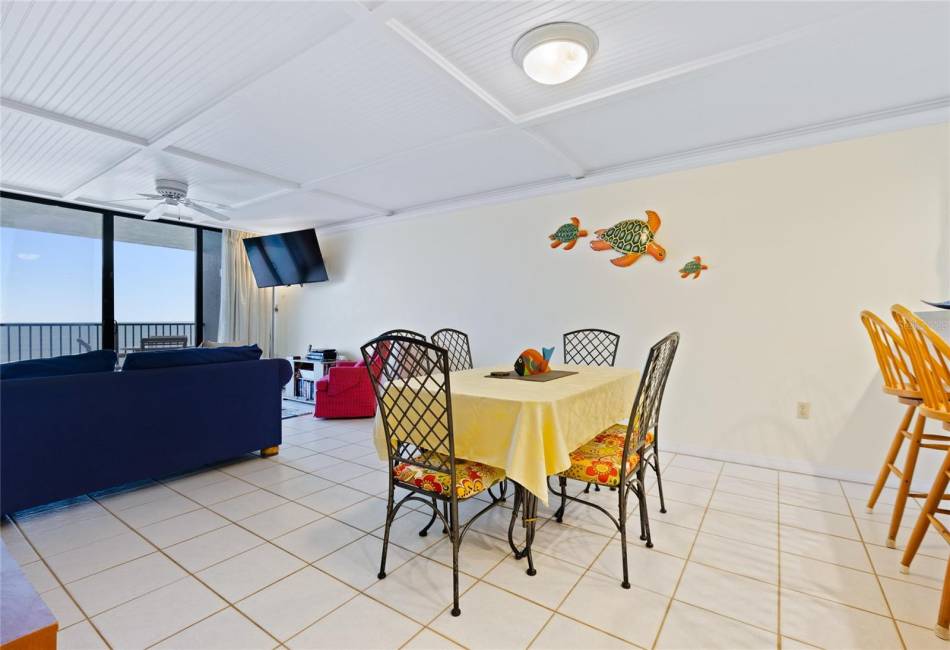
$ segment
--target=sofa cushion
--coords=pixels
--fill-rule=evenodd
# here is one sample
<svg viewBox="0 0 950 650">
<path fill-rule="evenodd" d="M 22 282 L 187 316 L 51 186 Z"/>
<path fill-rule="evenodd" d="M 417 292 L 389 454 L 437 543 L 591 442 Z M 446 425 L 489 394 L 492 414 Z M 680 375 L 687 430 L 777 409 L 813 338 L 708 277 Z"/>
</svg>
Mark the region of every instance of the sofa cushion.
<svg viewBox="0 0 950 650">
<path fill-rule="evenodd" d="M 183 366 L 199 365 L 256 360 L 260 359 L 263 351 L 256 345 L 248 346 L 216 348 L 191 348 L 149 351 L 132 353 L 127 356 L 123 365 L 123 372 L 142 370 Z"/>
<path fill-rule="evenodd" d="M 80 354 L 41 359 L 35 359 L 8 363 L 0 365 L 0 379 L 19 379 L 114 371 L 116 363 L 116 353 L 112 350 L 98 350 Z"/>
</svg>

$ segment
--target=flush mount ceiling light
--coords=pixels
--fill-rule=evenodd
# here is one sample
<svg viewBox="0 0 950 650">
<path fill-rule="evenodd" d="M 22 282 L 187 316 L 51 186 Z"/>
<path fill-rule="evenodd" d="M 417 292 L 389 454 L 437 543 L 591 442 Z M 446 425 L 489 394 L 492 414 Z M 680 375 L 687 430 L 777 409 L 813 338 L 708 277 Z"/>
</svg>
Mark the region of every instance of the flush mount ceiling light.
<svg viewBox="0 0 950 650">
<path fill-rule="evenodd" d="M 597 50 L 598 38 L 592 30 L 577 23 L 563 22 L 545 24 L 532 29 L 521 36 L 515 44 L 512 53 L 514 60 L 530 78 L 541 84 L 552 85 L 563 83 L 577 76 L 586 66 Z"/>
</svg>

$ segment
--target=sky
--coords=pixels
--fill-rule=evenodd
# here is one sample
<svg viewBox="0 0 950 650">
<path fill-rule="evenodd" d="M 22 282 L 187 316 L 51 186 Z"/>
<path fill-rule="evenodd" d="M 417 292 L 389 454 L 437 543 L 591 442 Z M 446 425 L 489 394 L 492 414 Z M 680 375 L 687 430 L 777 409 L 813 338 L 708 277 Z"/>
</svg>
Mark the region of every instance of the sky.
<svg viewBox="0 0 950 650">
<path fill-rule="evenodd" d="M 101 318 L 101 279 L 102 245 L 100 239 L 11 228 L 0 228 L 0 322 L 99 322 Z M 115 313 L 117 322 L 194 322 L 194 280 L 195 260 L 193 251 L 117 241 L 114 245 L 115 267 Z"/>
</svg>

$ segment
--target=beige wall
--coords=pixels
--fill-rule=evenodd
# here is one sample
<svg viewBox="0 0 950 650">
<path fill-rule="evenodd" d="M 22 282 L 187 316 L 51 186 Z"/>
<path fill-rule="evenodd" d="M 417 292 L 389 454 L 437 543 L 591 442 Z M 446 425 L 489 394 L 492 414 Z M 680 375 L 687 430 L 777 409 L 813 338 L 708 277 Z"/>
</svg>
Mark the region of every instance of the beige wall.
<svg viewBox="0 0 950 650">
<path fill-rule="evenodd" d="M 284 354 L 306 349 L 307 344 L 334 346 L 354 356 L 360 344 L 386 328 L 405 327 L 428 333 L 447 325 L 470 332 L 476 365 L 508 363 L 526 346 L 561 345 L 561 332 L 592 325 L 622 333 L 618 365 L 641 367 L 650 343 L 672 330 L 681 331 L 682 342 L 664 404 L 661 433 L 665 447 L 723 458 L 864 480 L 875 473 L 898 416 L 898 405 L 881 394 L 871 351 L 857 314 L 865 307 L 884 314 L 895 301 L 920 309 L 919 297 L 950 298 L 950 213 L 948 209 L 948 127 L 943 124 L 610 185 L 322 236 L 332 282 L 282 290 L 278 347 Z M 585 239 L 571 252 L 549 250 L 547 235 L 575 213 L 590 232 L 629 217 L 642 218 L 644 209 L 656 209 L 664 220 L 657 239 L 669 252 L 664 264 L 645 257 L 626 270 L 610 265 L 611 252 L 593 253 Z M 701 255 L 710 268 L 700 280 L 682 280 L 675 271 L 693 255 Z M 811 401 L 811 420 L 795 419 L 797 401 Z"/>
</svg>

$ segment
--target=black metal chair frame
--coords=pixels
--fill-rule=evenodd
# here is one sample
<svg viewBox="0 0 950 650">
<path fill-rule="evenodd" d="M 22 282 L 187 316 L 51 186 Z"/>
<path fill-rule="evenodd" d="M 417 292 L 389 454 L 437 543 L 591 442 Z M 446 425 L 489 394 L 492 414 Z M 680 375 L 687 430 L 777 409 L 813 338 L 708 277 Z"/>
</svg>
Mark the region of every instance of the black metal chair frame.
<svg viewBox="0 0 950 650">
<path fill-rule="evenodd" d="M 389 481 L 386 518 L 379 578 L 386 578 L 386 562 L 391 525 L 400 507 L 410 501 L 418 501 L 432 508 L 432 518 L 418 534 L 425 537 L 437 517 L 442 520 L 444 533 L 448 533 L 452 546 L 453 572 L 453 616 L 460 615 L 459 599 L 458 554 L 462 539 L 476 520 L 504 499 L 504 482 L 501 487 L 502 499 L 494 499 L 460 527 L 458 512 L 457 480 L 448 355 L 445 349 L 426 341 L 407 336 L 383 335 L 363 345 L 361 351 L 369 373 L 379 407 L 387 443 Z M 403 462 L 450 475 L 450 494 L 432 492 L 396 479 L 395 467 Z M 396 486 L 410 492 L 397 502 L 394 495 Z M 390 354 L 397 347 L 400 354 Z M 438 502 L 442 502 L 443 508 L 440 513 Z"/>
<path fill-rule="evenodd" d="M 559 490 L 551 487 L 551 491 L 561 499 L 561 505 L 555 513 L 556 521 L 562 522 L 568 500 L 592 507 L 606 514 L 617 528 L 621 536 L 623 578 L 621 586 L 626 589 L 630 588 L 628 569 L 626 541 L 626 510 L 628 494 L 632 491 L 638 500 L 641 530 L 640 539 L 646 542 L 648 549 L 653 546 L 649 525 L 644 478 L 649 456 L 653 453 L 653 444 L 647 444 L 646 437 L 650 431 L 656 432 L 660 409 L 669 373 L 679 342 L 679 333 L 672 332 L 651 347 L 633 406 L 627 428 L 620 468 L 626 468 L 630 453 L 638 453 L 638 462 L 621 480 L 617 490 L 619 520 L 610 512 L 600 505 L 566 494 L 567 477 L 559 476 Z M 631 444 L 633 435 L 637 435 L 635 444 Z"/>
<path fill-rule="evenodd" d="M 591 328 L 572 331 L 563 335 L 563 349 L 564 363 L 568 364 L 602 366 L 614 366 L 620 339 L 620 335 L 606 330 Z"/>
<path fill-rule="evenodd" d="M 450 328 L 443 328 L 433 333 L 430 338 L 433 343 L 445 349 L 448 353 L 451 371 L 472 369 L 474 367 L 468 335 L 461 331 Z"/>
<path fill-rule="evenodd" d="M 415 331 L 406 329 L 393 329 L 380 334 L 377 339 L 385 337 L 404 337 L 423 341 L 427 341 L 426 336 L 425 335 Z"/>
</svg>

